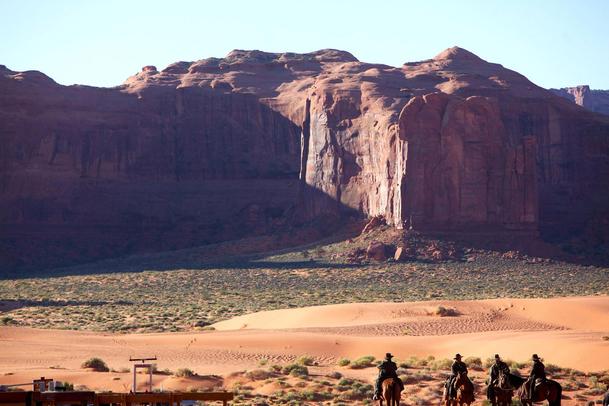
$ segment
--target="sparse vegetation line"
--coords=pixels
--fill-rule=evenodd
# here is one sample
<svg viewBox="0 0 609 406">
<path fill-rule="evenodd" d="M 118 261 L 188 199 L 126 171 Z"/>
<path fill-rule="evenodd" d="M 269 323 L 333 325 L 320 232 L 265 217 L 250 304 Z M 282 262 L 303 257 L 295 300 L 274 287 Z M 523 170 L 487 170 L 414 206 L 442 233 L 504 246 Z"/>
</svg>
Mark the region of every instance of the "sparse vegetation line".
<svg viewBox="0 0 609 406">
<path fill-rule="evenodd" d="M 492 251 L 461 249 L 463 258 L 433 261 L 418 259 L 401 262 L 368 260 L 353 264 L 350 254 L 376 240 L 394 240 L 396 231 L 388 228 L 376 230 L 353 239 L 296 249 L 275 255 L 236 259 L 231 257 L 220 263 L 203 263 L 190 269 L 142 270 L 134 257 L 121 264 L 120 260 L 71 269 L 77 275 L 57 277 L 52 276 L 17 280 L 0 280 L 0 325 L 119 332 L 152 332 L 198 330 L 208 330 L 214 322 L 257 311 L 318 305 L 356 302 L 403 301 L 570 296 L 609 294 L 609 268 L 584 266 L 556 261 L 549 261 Z M 453 316 L 456 309 L 438 308 L 438 316 Z M 420 244 L 438 248 L 439 241 L 422 239 Z M 171 262 L 171 253 L 165 253 L 162 262 Z M 538 285 L 543 279 L 543 289 Z"/>
</svg>

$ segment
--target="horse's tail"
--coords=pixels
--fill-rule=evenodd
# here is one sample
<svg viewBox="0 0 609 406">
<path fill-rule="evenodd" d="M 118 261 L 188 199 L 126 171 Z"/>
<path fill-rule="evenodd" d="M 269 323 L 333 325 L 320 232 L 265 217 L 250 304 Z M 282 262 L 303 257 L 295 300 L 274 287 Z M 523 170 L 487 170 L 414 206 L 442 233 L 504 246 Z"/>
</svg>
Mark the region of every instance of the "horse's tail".
<svg viewBox="0 0 609 406">
<path fill-rule="evenodd" d="M 556 398 L 551 401 L 549 401 L 549 406 L 559 406 L 561 405 L 562 393 L 562 387 L 558 382 L 554 381 L 553 382 L 556 388 Z"/>
<path fill-rule="evenodd" d="M 390 378 L 385 381 L 386 384 L 384 388 L 383 395 L 388 404 L 389 406 L 393 400 L 394 393 L 395 387 L 397 383 L 394 378 Z"/>
</svg>

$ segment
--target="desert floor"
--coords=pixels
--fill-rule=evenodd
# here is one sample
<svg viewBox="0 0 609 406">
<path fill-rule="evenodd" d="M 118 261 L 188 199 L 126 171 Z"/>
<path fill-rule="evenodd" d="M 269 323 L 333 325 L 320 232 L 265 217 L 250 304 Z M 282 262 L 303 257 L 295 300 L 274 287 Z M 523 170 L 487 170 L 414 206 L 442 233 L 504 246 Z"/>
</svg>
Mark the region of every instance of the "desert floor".
<svg viewBox="0 0 609 406">
<path fill-rule="evenodd" d="M 99 390 L 125 391 L 129 389 L 131 376 L 125 369 L 130 367 L 129 357 L 157 355 L 157 368 L 173 370 L 190 367 L 199 376 L 188 379 L 170 375 L 153 375 L 156 387 L 186 390 L 229 386 L 236 372 L 256 370 L 267 364 L 288 364 L 305 355 L 312 357 L 315 365 L 309 367 L 311 374 L 321 376 L 337 370 L 344 377 L 372 383 L 376 373 L 375 367 L 353 369 L 336 365 L 341 358 L 355 359 L 368 354 L 380 359 L 389 350 L 401 361 L 412 357 L 446 359 L 459 352 L 466 357 L 478 357 L 485 360 L 498 352 L 505 358 L 525 363 L 532 353 L 538 353 L 547 363 L 588 373 L 609 370 L 609 297 L 603 296 L 542 299 L 500 299 L 469 301 L 437 301 L 394 303 L 365 303 L 321 306 L 259 312 L 216 323 L 213 331 L 174 333 L 121 334 L 12 327 L 0 327 L 0 384 L 27 382 L 39 376 L 46 376 Z M 81 369 L 81 363 L 91 357 L 101 357 L 115 372 L 102 373 Z M 208 375 L 222 375 L 216 378 Z"/>
</svg>

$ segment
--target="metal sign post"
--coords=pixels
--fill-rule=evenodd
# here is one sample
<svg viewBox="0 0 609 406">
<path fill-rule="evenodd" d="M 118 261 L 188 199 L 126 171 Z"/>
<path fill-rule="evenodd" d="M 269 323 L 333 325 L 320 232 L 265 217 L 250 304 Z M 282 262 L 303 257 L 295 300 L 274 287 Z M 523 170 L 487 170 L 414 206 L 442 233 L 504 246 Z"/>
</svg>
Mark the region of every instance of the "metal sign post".
<svg viewBox="0 0 609 406">
<path fill-rule="evenodd" d="M 142 363 L 137 365 L 137 363 L 133 365 L 133 381 L 132 392 L 137 394 L 137 389 L 136 374 L 138 368 L 148 368 L 149 374 L 149 387 L 148 392 L 152 392 L 152 374 L 153 364 L 143 362 L 148 361 L 157 360 L 156 354 L 154 357 L 146 358 L 134 358 L 130 357 L 130 362 L 136 362 L 140 361 Z"/>
</svg>

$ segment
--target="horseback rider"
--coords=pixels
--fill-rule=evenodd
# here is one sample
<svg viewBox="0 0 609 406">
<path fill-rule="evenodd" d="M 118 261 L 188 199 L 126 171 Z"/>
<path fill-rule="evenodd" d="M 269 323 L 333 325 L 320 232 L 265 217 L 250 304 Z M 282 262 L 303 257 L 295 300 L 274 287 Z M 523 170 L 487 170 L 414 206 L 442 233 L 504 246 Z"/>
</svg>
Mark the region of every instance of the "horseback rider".
<svg viewBox="0 0 609 406">
<path fill-rule="evenodd" d="M 501 373 L 505 374 L 508 377 L 510 373 L 510 369 L 508 365 L 504 362 L 503 362 L 498 354 L 494 355 L 495 360 L 494 364 L 490 367 L 490 375 L 489 384 L 487 390 L 487 397 L 490 401 L 494 398 L 495 394 L 495 388 L 499 383 L 499 378 Z"/>
<path fill-rule="evenodd" d="M 381 397 L 381 387 L 384 380 L 388 378 L 392 378 L 396 380 L 399 384 L 402 392 L 404 389 L 404 385 L 401 379 L 397 375 L 397 367 L 396 363 L 392 361 L 393 355 L 390 353 L 386 353 L 385 359 L 378 365 L 379 373 L 375 383 L 375 392 L 373 400 L 379 400 Z"/>
<path fill-rule="evenodd" d="M 454 356 L 454 361 L 451 367 L 451 375 L 448 380 L 447 387 L 449 398 L 454 398 L 456 391 L 454 387 L 455 381 L 459 373 L 463 373 L 467 374 L 468 372 L 466 364 L 462 360 L 462 356 L 458 353 Z"/>
<path fill-rule="evenodd" d="M 534 390 L 538 379 L 542 381 L 546 380 L 545 366 L 541 361 L 537 354 L 533 354 L 532 359 L 533 363 L 529 377 L 528 386 L 529 390 L 527 396 L 529 397 L 525 400 L 534 400 Z"/>
</svg>

